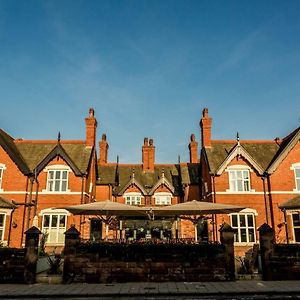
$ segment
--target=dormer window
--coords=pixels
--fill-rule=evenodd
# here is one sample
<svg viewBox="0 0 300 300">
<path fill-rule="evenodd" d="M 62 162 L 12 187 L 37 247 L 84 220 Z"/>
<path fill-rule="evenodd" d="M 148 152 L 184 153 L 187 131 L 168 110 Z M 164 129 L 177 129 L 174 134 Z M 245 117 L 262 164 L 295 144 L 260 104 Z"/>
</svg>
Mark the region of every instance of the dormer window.
<svg viewBox="0 0 300 300">
<path fill-rule="evenodd" d="M 170 193 L 155 193 L 154 196 L 155 201 L 155 205 L 171 205 L 172 203 L 171 204 L 172 194 Z"/>
<path fill-rule="evenodd" d="M 46 190 L 49 192 L 67 192 L 68 190 L 68 173 L 71 169 L 68 167 L 63 165 L 59 166 L 58 165 L 56 166 L 49 166 L 47 169 L 48 174 L 47 175 L 47 185 Z"/>
<path fill-rule="evenodd" d="M 125 203 L 125 204 L 130 205 L 141 205 L 141 203 L 142 195 L 139 193 L 126 193 L 125 195 L 124 193 Z"/>
<path fill-rule="evenodd" d="M 249 169 L 242 167 L 244 166 L 239 166 L 238 168 L 234 168 L 232 167 L 228 168 L 229 182 L 229 190 L 233 192 L 249 192 L 250 190 L 250 174 Z"/>
</svg>

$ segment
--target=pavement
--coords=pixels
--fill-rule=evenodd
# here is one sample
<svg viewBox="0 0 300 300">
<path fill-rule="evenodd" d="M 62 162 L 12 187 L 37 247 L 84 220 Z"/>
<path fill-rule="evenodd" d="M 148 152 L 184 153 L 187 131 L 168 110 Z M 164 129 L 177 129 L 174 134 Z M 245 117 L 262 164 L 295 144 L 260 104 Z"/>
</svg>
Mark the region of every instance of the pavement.
<svg viewBox="0 0 300 300">
<path fill-rule="evenodd" d="M 159 282 L 161 283 L 149 282 L 115 283 L 109 284 L 84 284 L 80 283 L 64 284 L 43 284 L 39 283 L 30 285 L 20 284 L 0 284 L 0 299 L 61 299 L 109 299 L 113 298 L 126 299 L 300 299 L 300 281 L 271 281 L 249 280 L 240 280 L 231 282 Z"/>
</svg>

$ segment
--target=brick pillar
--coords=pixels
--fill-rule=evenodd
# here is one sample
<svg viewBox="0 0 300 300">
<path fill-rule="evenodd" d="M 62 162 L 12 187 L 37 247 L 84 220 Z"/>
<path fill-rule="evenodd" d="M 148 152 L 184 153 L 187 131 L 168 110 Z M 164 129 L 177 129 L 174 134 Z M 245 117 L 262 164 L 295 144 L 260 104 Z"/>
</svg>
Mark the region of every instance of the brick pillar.
<svg viewBox="0 0 300 300">
<path fill-rule="evenodd" d="M 264 280 L 272 280 L 272 273 L 270 267 L 270 257 L 274 252 L 274 248 L 275 234 L 274 229 L 269 226 L 268 224 L 264 223 L 263 225 L 258 228 L 259 233 L 260 249 L 262 268 L 263 281 Z"/>
<path fill-rule="evenodd" d="M 39 234 L 40 236 L 41 232 L 37 227 L 34 226 L 30 228 L 25 232 L 25 250 L 26 248 L 25 261 L 24 282 L 30 284 L 31 284 L 35 283 L 36 279 L 36 271 L 38 256 Z"/>
<path fill-rule="evenodd" d="M 229 224 L 225 223 L 224 223 L 219 230 L 220 234 L 220 239 L 221 243 L 225 246 L 225 259 L 227 280 L 235 280 L 235 267 L 234 246 L 234 235 L 235 231 Z"/>
<path fill-rule="evenodd" d="M 71 282 L 74 276 L 75 276 L 71 259 L 76 255 L 76 248 L 80 242 L 80 232 L 73 226 L 72 226 L 64 233 L 65 235 L 64 259 L 63 272 L 63 282 L 66 283 Z"/>
</svg>

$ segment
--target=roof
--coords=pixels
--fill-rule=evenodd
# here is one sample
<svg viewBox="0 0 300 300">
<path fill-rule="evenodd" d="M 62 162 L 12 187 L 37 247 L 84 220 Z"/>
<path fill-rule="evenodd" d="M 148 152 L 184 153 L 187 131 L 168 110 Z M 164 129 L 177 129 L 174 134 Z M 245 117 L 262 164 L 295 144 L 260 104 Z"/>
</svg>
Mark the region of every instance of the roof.
<svg viewBox="0 0 300 300">
<path fill-rule="evenodd" d="M 300 127 L 296 129 L 283 139 L 280 145 L 280 147 L 278 151 L 274 157 L 273 158 L 268 169 L 268 173 L 273 173 L 281 162 L 284 159 L 299 140 L 300 138 Z"/>
<path fill-rule="evenodd" d="M 21 172 L 26 175 L 30 173 L 30 171 L 22 156 L 16 146 L 15 147 L 14 139 L 1 129 L 0 130 L 0 145 L 15 163 Z"/>
<path fill-rule="evenodd" d="M 35 142 L 35 143 L 23 141 L 24 142 L 18 143 L 17 141 L 16 145 L 18 149 L 24 158 L 25 161 L 32 172 L 56 146 L 57 148 L 57 143 L 45 142 Z M 62 141 L 59 143 L 69 157 L 74 163 L 81 172 L 84 173 L 86 172 L 88 167 L 92 151 L 92 147 L 88 147 L 84 144 L 74 143 L 70 143 L 67 141 Z"/>
<path fill-rule="evenodd" d="M 38 141 L 14 139 L 5 132 L 0 129 L 0 144 L 6 152 L 15 163 L 23 174 L 26 175 L 33 174 L 35 170 L 39 170 L 41 165 L 48 163 L 47 159 L 52 159 L 54 155 L 59 155 L 67 161 L 67 163 L 71 164 L 72 169 L 77 171 L 75 175 L 85 174 L 88 169 L 93 151 L 93 147 L 86 146 L 85 141 L 57 141 L 53 140 L 45 141 Z"/>
<path fill-rule="evenodd" d="M 16 207 L 16 205 L 14 205 L 11 201 L 6 199 L 5 197 L 4 199 L 1 195 L 0 197 L 0 208 L 7 208 L 12 209 Z"/>
<path fill-rule="evenodd" d="M 276 142 L 272 141 L 267 142 L 265 141 L 246 142 L 240 141 L 240 144 L 253 159 L 256 162 L 260 165 L 262 169 L 266 170 L 279 148 L 279 146 Z M 209 166 L 211 172 L 215 174 L 218 169 L 230 154 L 233 149 L 237 145 L 237 141 L 220 142 L 216 142 L 212 141 L 212 144 L 210 148 L 204 148 L 205 153 Z"/>
<path fill-rule="evenodd" d="M 105 165 L 99 165 L 98 170 L 99 178 L 96 184 L 105 185 L 110 184 L 115 186 L 114 193 L 117 195 L 121 195 L 127 184 L 131 181 L 134 173 L 134 179 L 137 184 L 141 186 L 143 191 L 147 194 L 151 193 L 154 186 L 164 177 L 166 181 L 174 190 L 174 194 L 182 194 L 182 184 L 198 184 L 199 180 L 199 164 L 185 164 L 155 165 L 154 172 L 143 172 L 142 165 L 124 165 L 109 164 Z"/>
<path fill-rule="evenodd" d="M 300 207 L 300 195 L 297 196 L 285 202 L 280 205 L 279 206 L 280 209 L 299 209 Z"/>
</svg>

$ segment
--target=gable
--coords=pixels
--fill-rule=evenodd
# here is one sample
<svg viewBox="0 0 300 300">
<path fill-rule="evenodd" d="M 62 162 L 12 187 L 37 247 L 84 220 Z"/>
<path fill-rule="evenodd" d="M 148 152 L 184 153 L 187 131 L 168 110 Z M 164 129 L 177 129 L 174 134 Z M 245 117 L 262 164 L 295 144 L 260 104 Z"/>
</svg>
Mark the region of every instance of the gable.
<svg viewBox="0 0 300 300">
<path fill-rule="evenodd" d="M 224 171 L 227 166 L 235 159 L 237 160 L 241 158 L 241 157 L 244 158 L 244 162 L 248 162 L 258 173 L 262 175 L 264 171 L 263 169 L 253 158 L 245 149 L 244 147 L 237 144 L 234 148 L 233 147 L 225 160 L 224 160 L 216 171 L 216 175 L 221 175 Z"/>
<path fill-rule="evenodd" d="M 83 144 L 75 143 L 62 143 L 40 142 L 36 142 L 24 142 L 16 143 L 17 147 L 24 158 L 24 159 L 33 173 L 36 169 L 38 174 L 52 159 L 58 156 L 64 159 L 74 172 L 78 176 L 83 174 L 87 171 L 90 161 L 92 153 L 92 147 L 87 147 Z"/>
<path fill-rule="evenodd" d="M 299 145 L 300 133 L 300 127 L 298 127 L 298 128 L 285 138 L 283 140 L 280 146 L 280 148 L 274 157 L 267 170 L 268 173 L 271 174 L 278 168 L 283 161 L 296 146 Z"/>
<path fill-rule="evenodd" d="M 268 142 L 261 141 L 253 142 L 246 142 L 240 141 L 240 154 L 249 161 L 250 164 L 261 174 L 266 170 L 279 148 L 278 144 L 272 141 Z M 225 169 L 227 164 L 238 155 L 237 145 L 237 141 L 227 142 L 216 142 L 212 141 L 212 148 L 202 148 L 202 155 L 206 161 L 209 168 L 211 174 L 221 173 L 221 170 Z"/>
<path fill-rule="evenodd" d="M 30 174 L 30 170 L 24 159 L 19 151 L 15 145 L 13 138 L 11 137 L 1 129 L 0 130 L 0 145 L 10 158 L 17 166 L 21 172 L 25 175 L 29 175 Z"/>
</svg>

